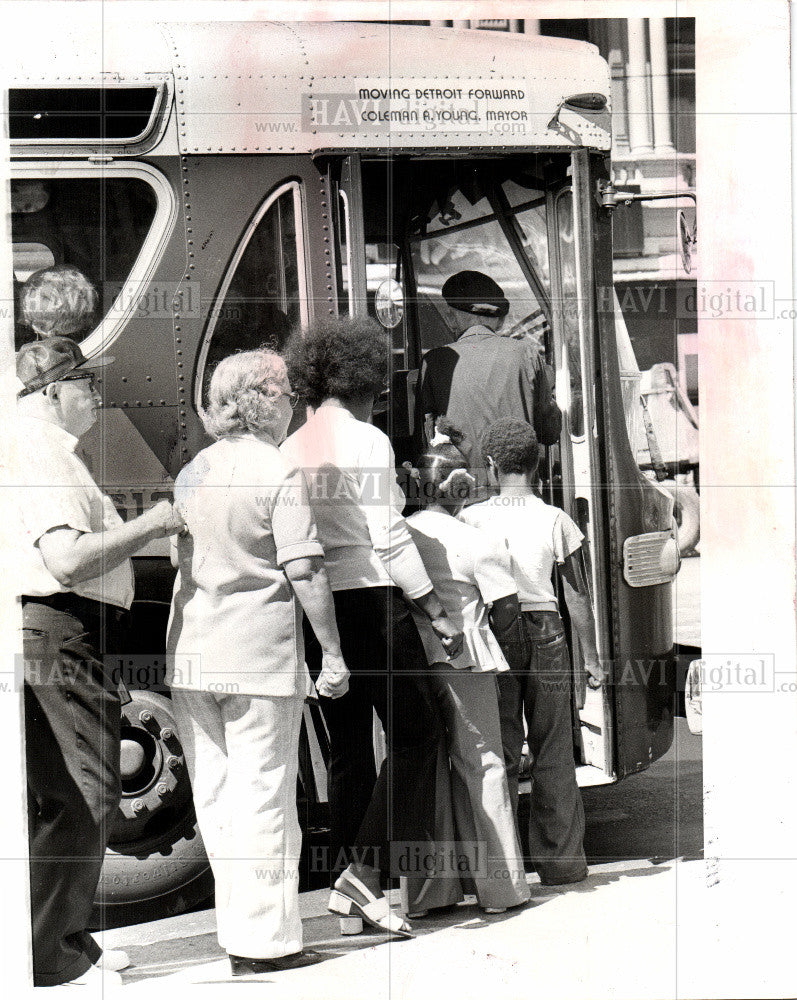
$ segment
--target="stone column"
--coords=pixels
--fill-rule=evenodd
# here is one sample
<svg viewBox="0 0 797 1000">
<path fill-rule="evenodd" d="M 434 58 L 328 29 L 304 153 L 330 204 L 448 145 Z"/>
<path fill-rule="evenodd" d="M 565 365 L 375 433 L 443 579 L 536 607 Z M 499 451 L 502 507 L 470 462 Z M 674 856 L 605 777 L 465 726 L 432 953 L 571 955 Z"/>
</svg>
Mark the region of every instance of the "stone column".
<svg viewBox="0 0 797 1000">
<path fill-rule="evenodd" d="M 610 67 L 611 79 L 612 121 L 613 145 L 616 153 L 629 154 L 629 144 L 626 67 L 627 63 L 627 38 L 625 30 L 625 23 L 616 19 L 608 20 L 606 35 L 606 57 Z M 591 37 L 591 41 L 596 41 L 595 37 Z"/>
<path fill-rule="evenodd" d="M 666 31 L 664 18 L 651 18 L 648 22 L 650 45 L 650 56 L 653 130 L 655 150 L 658 153 L 671 153 L 675 152 L 672 140 L 668 78 Z"/>
<path fill-rule="evenodd" d="M 630 149 L 633 155 L 648 154 L 653 152 L 653 142 L 650 113 L 648 102 L 648 90 L 646 50 L 646 23 L 644 18 L 629 18 L 627 27 L 628 35 L 627 98 Z"/>
</svg>

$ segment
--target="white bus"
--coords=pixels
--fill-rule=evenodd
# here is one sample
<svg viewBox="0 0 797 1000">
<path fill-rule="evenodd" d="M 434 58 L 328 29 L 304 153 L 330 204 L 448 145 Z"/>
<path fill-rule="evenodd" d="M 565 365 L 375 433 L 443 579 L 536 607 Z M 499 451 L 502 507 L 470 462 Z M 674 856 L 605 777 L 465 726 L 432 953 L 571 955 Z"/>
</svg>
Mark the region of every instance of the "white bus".
<svg viewBox="0 0 797 1000">
<path fill-rule="evenodd" d="M 91 23 L 54 7 L 46 20 L 29 24 L 11 58 L 12 227 L 15 289 L 39 268 L 62 262 L 78 266 L 100 289 L 100 311 L 81 345 L 89 356 L 110 351 L 117 361 L 103 375 L 104 410 L 84 453 L 92 472 L 127 517 L 169 494 L 179 469 L 206 443 L 198 413 L 209 372 L 219 357 L 266 342 L 279 350 L 290 330 L 319 315 L 370 312 L 391 332 L 394 365 L 381 414 L 400 460 L 412 454 L 414 385 L 424 351 L 454 338 L 440 315 L 440 286 L 451 273 L 470 267 L 498 279 L 510 301 L 508 333 L 537 339 L 556 372 L 557 398 L 566 415 L 560 443 L 549 450 L 544 486 L 547 498 L 569 510 L 589 540 L 592 591 L 601 657 L 612 666 L 610 681 L 597 691 L 586 686 L 578 646 L 574 641 L 574 758 L 582 784 L 607 783 L 644 768 L 668 749 L 672 738 L 674 667 L 671 584 L 679 564 L 670 497 L 640 473 L 628 438 L 626 408 L 635 406 L 633 381 L 624 407 L 619 357 L 629 349 L 612 304 L 609 70 L 593 46 L 564 40 L 434 28 L 357 23 L 125 23 L 108 13 Z M 135 643 L 119 668 L 133 699 L 123 708 L 123 798 L 100 888 L 104 920 L 178 912 L 206 897 L 211 885 L 163 676 L 164 635 L 173 578 L 165 550 L 155 544 L 136 559 Z M 307 831 L 324 826 L 324 725 L 308 712 L 302 755 L 302 807 Z M 19 343 L 34 336 L 19 322 Z"/>
</svg>

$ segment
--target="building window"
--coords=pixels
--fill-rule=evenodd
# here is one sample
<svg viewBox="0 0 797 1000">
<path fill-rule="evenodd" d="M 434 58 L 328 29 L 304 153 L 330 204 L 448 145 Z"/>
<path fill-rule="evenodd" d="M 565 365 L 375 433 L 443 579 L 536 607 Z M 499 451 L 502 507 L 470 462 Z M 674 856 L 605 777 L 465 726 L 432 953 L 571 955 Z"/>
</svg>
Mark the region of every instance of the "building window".
<svg viewBox="0 0 797 1000">
<path fill-rule="evenodd" d="M 589 31 L 590 24 L 588 19 L 540 19 L 540 34 L 546 36 L 566 38 L 581 41 L 592 41 Z"/>
</svg>

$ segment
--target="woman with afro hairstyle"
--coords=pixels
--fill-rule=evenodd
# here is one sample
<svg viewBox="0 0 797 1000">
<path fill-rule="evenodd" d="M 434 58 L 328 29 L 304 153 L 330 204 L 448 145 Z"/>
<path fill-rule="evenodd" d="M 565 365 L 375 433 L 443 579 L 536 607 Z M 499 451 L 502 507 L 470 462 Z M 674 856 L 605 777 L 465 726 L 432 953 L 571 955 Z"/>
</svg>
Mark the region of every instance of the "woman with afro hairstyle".
<svg viewBox="0 0 797 1000">
<path fill-rule="evenodd" d="M 432 672 L 432 684 L 445 724 L 448 752 L 438 771 L 438 840 L 484 845 L 484 855 L 468 859 L 475 867 L 461 879 L 450 877 L 457 872 L 446 871 L 444 878 L 410 879 L 406 885 L 405 908 L 410 916 L 424 916 L 427 910 L 461 901 L 463 888 L 476 894 L 479 905 L 490 914 L 524 904 L 530 898 L 504 767 L 498 701 L 497 675 L 510 670 L 496 636 L 500 636 L 510 659 L 516 659 L 513 641 L 519 629 L 519 604 L 508 552 L 482 532 L 455 518 L 476 483 L 458 446 L 463 434 L 443 418 L 438 418 L 435 435 L 416 465 L 423 509 L 407 518 L 410 532 L 454 624 L 463 631 L 465 642 L 459 656 L 449 656 L 425 621 L 415 615 Z M 456 871 L 462 871 L 462 859 L 458 859 Z"/>
<path fill-rule="evenodd" d="M 417 609 L 452 656 L 458 654 L 463 638 L 447 617 L 401 514 L 405 499 L 396 482 L 394 453 L 386 435 L 370 423 L 373 406 L 387 379 L 390 345 L 380 327 L 368 318 L 320 319 L 290 346 L 287 359 L 291 382 L 308 403 L 308 421 L 282 445 L 290 462 L 304 469 L 334 599 L 343 656 L 351 672 L 349 693 L 337 700 L 320 699 L 330 738 L 329 788 L 333 887 L 329 908 L 342 916 L 342 933 L 359 933 L 363 921 L 401 936 L 412 936 L 409 924 L 390 911 L 380 884 L 380 868 L 388 863 L 391 842 L 431 842 L 434 819 L 434 785 L 440 726 L 431 690 L 425 677 L 425 653 L 409 607 Z M 387 740 L 387 758 L 377 778 L 373 745 L 373 711 L 379 715 Z M 318 668 L 316 644 L 308 640 L 307 655 L 311 670 Z"/>
</svg>

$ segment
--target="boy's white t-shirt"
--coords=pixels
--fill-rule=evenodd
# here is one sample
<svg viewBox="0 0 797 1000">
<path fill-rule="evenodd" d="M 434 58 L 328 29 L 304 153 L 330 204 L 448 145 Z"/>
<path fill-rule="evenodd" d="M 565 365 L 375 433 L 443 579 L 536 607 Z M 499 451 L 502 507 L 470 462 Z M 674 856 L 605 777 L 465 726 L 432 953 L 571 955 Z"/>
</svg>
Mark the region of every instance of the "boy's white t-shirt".
<svg viewBox="0 0 797 1000">
<path fill-rule="evenodd" d="M 509 551 L 522 610 L 558 610 L 558 604 L 551 577 L 554 563 L 563 564 L 568 555 L 577 551 L 583 540 L 583 534 L 566 512 L 533 495 L 500 495 L 465 508 L 458 516 L 463 522 L 481 529 L 504 542 Z"/>
<path fill-rule="evenodd" d="M 430 664 L 445 662 L 458 669 L 467 669 L 478 672 L 503 671 L 510 669 L 490 628 L 486 605 L 517 592 L 509 557 L 504 544 L 443 512 L 422 510 L 407 518 L 407 525 L 438 595 L 448 614 L 451 622 L 464 636 L 464 650 L 455 658 L 449 660 L 426 615 L 412 610 Z"/>
</svg>

